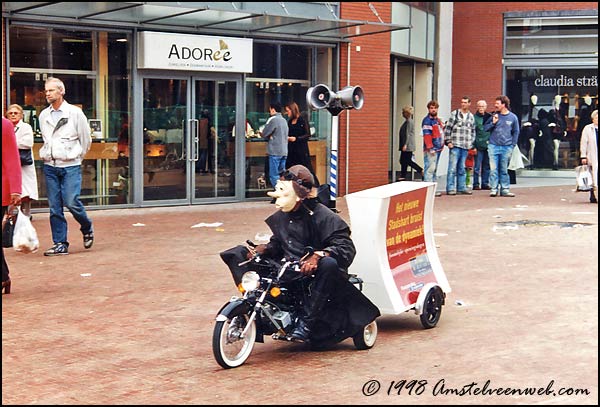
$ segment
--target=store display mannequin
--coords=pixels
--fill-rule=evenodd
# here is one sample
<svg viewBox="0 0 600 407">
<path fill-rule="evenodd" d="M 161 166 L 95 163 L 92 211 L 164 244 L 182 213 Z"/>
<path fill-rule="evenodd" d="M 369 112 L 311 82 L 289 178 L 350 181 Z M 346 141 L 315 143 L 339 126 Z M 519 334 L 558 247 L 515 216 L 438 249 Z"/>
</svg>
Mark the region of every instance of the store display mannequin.
<svg viewBox="0 0 600 407">
<path fill-rule="evenodd" d="M 587 93 L 583 98 L 583 103 L 580 103 L 579 110 L 578 114 L 579 118 L 577 125 L 577 130 L 578 134 L 581 134 L 582 129 L 587 125 L 591 123 L 591 114 L 594 109 L 592 97 Z"/>
<path fill-rule="evenodd" d="M 570 102 L 569 95 L 570 94 L 566 93 L 562 96 L 559 106 L 560 120 L 560 126 L 561 124 L 563 130 L 566 131 L 568 126 L 567 125 L 569 116 L 570 116 L 569 112 Z"/>
<path fill-rule="evenodd" d="M 567 93 L 563 95 L 556 95 L 554 99 L 554 107 L 548 127 L 551 128 L 553 147 L 553 159 L 552 170 L 558 170 L 559 168 L 558 159 L 560 143 L 563 140 L 567 133 L 567 127 L 569 104 L 569 97 Z"/>
<path fill-rule="evenodd" d="M 569 138 L 570 146 L 570 151 L 578 153 L 580 146 L 580 138 L 584 127 L 592 122 L 591 118 L 591 114 L 596 108 L 593 97 L 587 92 L 583 97 L 579 99 L 578 107 L 577 112 L 577 119 L 574 125 L 574 132 L 573 137 Z"/>
<path fill-rule="evenodd" d="M 551 129 L 553 148 L 552 146 L 553 159 L 552 170 L 558 170 L 558 156 L 559 150 L 562 134 L 559 124 L 555 122 L 550 122 L 547 126 Z M 553 116 L 556 116 L 551 114 L 551 120 L 558 120 Z"/>
<path fill-rule="evenodd" d="M 537 106 L 538 101 L 538 97 L 536 94 L 532 94 L 530 97 L 528 120 L 531 121 L 532 119 L 536 119 L 537 121 L 537 117 L 539 109 Z"/>
<path fill-rule="evenodd" d="M 537 104 L 538 98 L 536 94 L 531 94 L 528 115 L 528 119 L 523 123 L 521 131 L 521 136 L 524 141 L 522 144 L 528 147 L 529 170 L 534 168 L 534 153 L 536 141 L 541 135 L 539 130 L 538 119 L 537 120 L 538 112 Z"/>
<path fill-rule="evenodd" d="M 538 136 L 535 140 L 535 150 L 533 156 L 533 165 L 537 168 L 546 168 L 552 165 L 553 146 L 552 133 L 553 128 L 550 125 L 554 119 L 552 109 L 549 113 L 546 109 L 540 109 L 538 116 L 538 124 L 539 128 L 538 132 Z"/>
</svg>

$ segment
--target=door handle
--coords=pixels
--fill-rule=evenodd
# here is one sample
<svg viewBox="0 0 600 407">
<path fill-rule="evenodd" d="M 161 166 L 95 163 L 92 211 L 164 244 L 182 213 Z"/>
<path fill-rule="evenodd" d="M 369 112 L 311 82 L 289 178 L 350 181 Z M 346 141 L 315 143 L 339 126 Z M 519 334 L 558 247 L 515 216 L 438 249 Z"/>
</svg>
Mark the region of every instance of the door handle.
<svg viewBox="0 0 600 407">
<path fill-rule="evenodd" d="M 190 154 L 190 161 L 198 162 L 199 158 L 199 120 L 197 119 L 190 119 L 190 122 L 194 125 L 190 126 L 194 129 L 191 133 L 191 138 L 192 136 L 191 142 L 193 143 L 193 147 L 189 146 L 193 148 L 193 154 Z"/>
<path fill-rule="evenodd" d="M 183 120 L 182 121 L 182 126 L 181 126 L 183 134 L 182 133 L 181 146 L 181 154 L 178 159 L 181 160 L 185 160 L 186 155 L 185 154 L 186 149 L 185 145 L 186 137 L 186 133 L 189 134 L 189 127 L 186 127 L 185 123 L 185 119 Z"/>
</svg>

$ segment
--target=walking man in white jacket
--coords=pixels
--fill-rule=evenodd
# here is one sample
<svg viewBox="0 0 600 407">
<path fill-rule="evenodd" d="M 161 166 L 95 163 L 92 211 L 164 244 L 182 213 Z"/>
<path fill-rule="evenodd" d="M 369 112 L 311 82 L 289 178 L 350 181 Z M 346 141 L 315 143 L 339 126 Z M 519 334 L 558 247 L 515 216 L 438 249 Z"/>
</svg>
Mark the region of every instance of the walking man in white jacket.
<svg viewBox="0 0 600 407">
<path fill-rule="evenodd" d="M 67 207 L 81 227 L 84 248 L 88 249 L 92 247 L 94 241 L 93 226 L 80 199 L 82 177 L 81 172 L 81 165 L 83 158 L 90 148 L 91 144 L 91 131 L 86 117 L 81 109 L 64 101 L 65 89 L 64 83 L 59 79 L 51 77 L 45 81 L 45 95 L 50 106 L 42 111 L 39 117 L 40 126 L 44 142 L 39 154 L 44 163 L 43 171 L 45 176 L 48 200 L 50 211 L 50 222 L 54 246 L 44 252 L 45 256 L 67 255 L 69 244 L 67 237 L 67 221 L 65 217 L 63 207 Z"/>
</svg>

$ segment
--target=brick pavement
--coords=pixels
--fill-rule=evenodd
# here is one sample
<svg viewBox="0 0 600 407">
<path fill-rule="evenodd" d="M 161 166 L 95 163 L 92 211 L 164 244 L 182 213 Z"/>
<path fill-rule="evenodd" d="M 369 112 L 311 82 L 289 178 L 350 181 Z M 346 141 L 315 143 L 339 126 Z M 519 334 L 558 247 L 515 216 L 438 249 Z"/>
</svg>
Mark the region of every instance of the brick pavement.
<svg viewBox="0 0 600 407">
<path fill-rule="evenodd" d="M 2 297 L 2 404 L 485 404 L 598 404 L 598 206 L 587 203 L 587 195 L 573 193 L 571 186 L 516 188 L 517 198 L 488 198 L 486 191 L 475 191 L 474 196 L 436 197 L 433 223 L 438 253 L 452 287 L 438 327 L 424 331 L 414 313 L 382 316 L 378 321 L 380 334 L 373 350 L 357 352 L 349 339 L 327 352 L 310 352 L 301 345 L 271 341 L 256 345 L 247 363 L 238 369 L 222 370 L 212 358 L 211 341 L 215 312 L 235 291 L 228 271 L 217 252 L 269 231 L 263 220 L 275 209 L 266 202 L 200 206 L 91 211 L 96 231 L 96 243 L 90 251 L 84 250 L 76 223 L 69 214 L 71 255 L 46 259 L 41 252 L 50 245 L 48 214 L 33 215 L 42 246 L 38 253 L 27 255 L 5 250 L 13 281 L 13 293 Z M 457 388 L 475 381 L 481 386 L 489 379 L 491 387 L 546 387 L 552 379 L 554 391 L 562 387 L 585 388 L 592 392 L 587 396 L 464 396 L 433 394 L 434 385 Z M 500 230 L 497 222 L 525 220 L 588 222 L 593 226 L 574 228 L 541 225 Z M 427 380 L 421 395 L 386 395 L 390 382 L 405 379 Z M 383 387 L 375 396 L 365 397 L 361 390 L 367 381 L 377 379 Z M 224 222 L 220 228 L 190 228 L 199 223 Z M 343 198 L 337 205 L 349 219 Z"/>
</svg>

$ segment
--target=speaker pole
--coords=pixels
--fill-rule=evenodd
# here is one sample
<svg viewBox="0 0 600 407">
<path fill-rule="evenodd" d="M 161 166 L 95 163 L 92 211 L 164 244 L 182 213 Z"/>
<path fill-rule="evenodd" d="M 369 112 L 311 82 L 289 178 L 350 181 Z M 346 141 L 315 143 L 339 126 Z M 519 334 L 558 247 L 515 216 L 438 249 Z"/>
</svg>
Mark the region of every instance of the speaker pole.
<svg viewBox="0 0 600 407">
<path fill-rule="evenodd" d="M 330 186 L 330 197 L 331 201 L 332 209 L 336 209 L 337 185 L 338 153 L 339 122 L 339 117 L 336 113 L 332 117 L 332 132 L 330 164 L 330 178 L 329 182 Z"/>
</svg>

